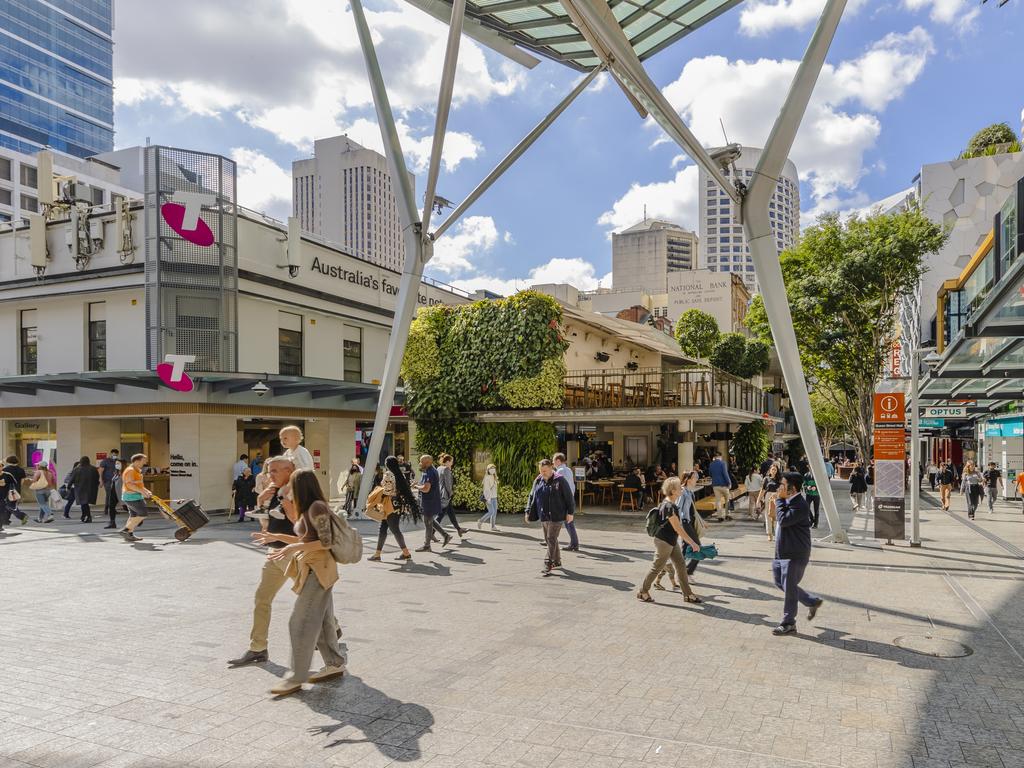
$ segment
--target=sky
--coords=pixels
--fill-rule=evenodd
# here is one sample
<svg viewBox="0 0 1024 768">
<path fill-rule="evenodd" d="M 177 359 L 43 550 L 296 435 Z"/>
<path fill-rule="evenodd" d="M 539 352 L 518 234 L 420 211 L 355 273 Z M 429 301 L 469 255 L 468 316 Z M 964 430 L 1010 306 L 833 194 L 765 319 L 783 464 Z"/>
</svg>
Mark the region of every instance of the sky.
<svg viewBox="0 0 1024 768">
<path fill-rule="evenodd" d="M 177 0 L 172 13 L 156 0 L 125 0 L 115 5 L 115 120 L 117 149 L 150 142 L 223 154 L 237 160 L 240 203 L 283 220 L 291 211 L 291 162 L 311 155 L 313 139 L 342 133 L 378 151 L 383 148 L 350 9 L 344 0 Z M 910 186 L 921 165 L 956 158 L 976 130 L 997 121 L 1021 130 L 1024 88 L 1018 75 L 1024 0 L 998 8 L 995 0 L 850 0 L 791 154 L 800 176 L 803 227 L 825 211 L 855 211 Z M 538 282 L 569 282 L 582 290 L 611 286 L 611 235 L 649 215 L 697 230 L 697 167 L 652 121 L 640 119 L 613 81 L 602 74 L 513 168 L 438 241 L 427 274 L 458 287 L 510 293 Z M 722 124 L 730 141 L 763 145 L 824 0 L 748 0 L 646 62 L 653 80 L 706 147 L 723 144 Z M 437 193 L 458 202 L 576 83 L 581 75 L 547 59 L 530 71 L 464 37 Z M 423 195 L 447 27 L 400 0 L 364 0 L 400 130 L 403 152 Z"/>
</svg>

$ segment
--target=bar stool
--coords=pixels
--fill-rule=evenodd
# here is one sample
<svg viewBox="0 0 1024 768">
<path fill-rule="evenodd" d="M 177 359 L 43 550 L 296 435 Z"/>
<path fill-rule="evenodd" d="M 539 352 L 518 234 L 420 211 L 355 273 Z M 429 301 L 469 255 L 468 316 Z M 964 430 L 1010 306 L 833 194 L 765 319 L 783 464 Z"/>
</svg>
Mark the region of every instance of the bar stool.
<svg viewBox="0 0 1024 768">
<path fill-rule="evenodd" d="M 639 491 L 639 489 L 623 487 L 620 490 L 620 497 L 619 510 L 628 509 L 635 512 L 637 509 L 635 496 Z"/>
</svg>

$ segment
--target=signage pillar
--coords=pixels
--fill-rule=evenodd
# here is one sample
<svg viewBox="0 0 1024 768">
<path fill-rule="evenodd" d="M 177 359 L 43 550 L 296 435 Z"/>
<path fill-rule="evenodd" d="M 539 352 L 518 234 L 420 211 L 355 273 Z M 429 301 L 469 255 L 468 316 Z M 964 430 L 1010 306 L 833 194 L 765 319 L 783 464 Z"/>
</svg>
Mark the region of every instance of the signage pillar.
<svg viewBox="0 0 1024 768">
<path fill-rule="evenodd" d="M 895 538 L 905 538 L 905 477 L 906 473 L 905 418 L 905 395 L 901 392 L 875 393 L 873 405 L 875 470 L 873 492 L 874 538 L 885 538 L 890 546 Z"/>
<path fill-rule="evenodd" d="M 921 547 L 920 526 L 920 464 L 921 460 L 920 451 L 920 423 L 919 390 L 919 352 L 915 349 L 911 357 L 911 426 L 910 469 L 911 535 L 909 543 L 911 547 Z"/>
</svg>

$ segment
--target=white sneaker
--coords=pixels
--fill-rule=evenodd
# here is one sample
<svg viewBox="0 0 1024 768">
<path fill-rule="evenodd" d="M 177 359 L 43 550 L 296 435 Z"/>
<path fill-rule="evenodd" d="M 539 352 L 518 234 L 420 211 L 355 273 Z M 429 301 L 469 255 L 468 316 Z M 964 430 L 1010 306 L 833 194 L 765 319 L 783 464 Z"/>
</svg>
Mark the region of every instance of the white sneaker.
<svg viewBox="0 0 1024 768">
<path fill-rule="evenodd" d="M 329 665 L 324 667 L 317 672 L 310 675 L 308 679 L 309 683 L 314 683 L 324 681 L 344 674 L 346 670 L 346 666 L 344 663 L 339 666 Z"/>
</svg>

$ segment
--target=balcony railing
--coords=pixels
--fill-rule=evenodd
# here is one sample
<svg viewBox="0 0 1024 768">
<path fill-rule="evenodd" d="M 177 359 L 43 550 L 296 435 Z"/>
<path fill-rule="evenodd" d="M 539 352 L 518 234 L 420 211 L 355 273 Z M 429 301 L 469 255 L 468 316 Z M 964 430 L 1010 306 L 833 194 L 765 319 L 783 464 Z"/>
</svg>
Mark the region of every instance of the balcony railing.
<svg viewBox="0 0 1024 768">
<path fill-rule="evenodd" d="M 743 380 L 719 370 L 705 367 L 668 370 L 653 368 L 569 371 L 565 378 L 565 407 L 573 409 L 715 407 L 731 408 L 761 415 L 769 410 L 771 396 L 763 390 Z"/>
</svg>

